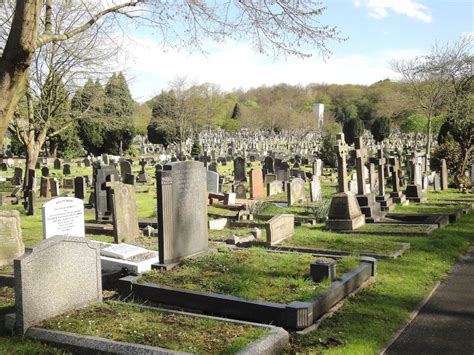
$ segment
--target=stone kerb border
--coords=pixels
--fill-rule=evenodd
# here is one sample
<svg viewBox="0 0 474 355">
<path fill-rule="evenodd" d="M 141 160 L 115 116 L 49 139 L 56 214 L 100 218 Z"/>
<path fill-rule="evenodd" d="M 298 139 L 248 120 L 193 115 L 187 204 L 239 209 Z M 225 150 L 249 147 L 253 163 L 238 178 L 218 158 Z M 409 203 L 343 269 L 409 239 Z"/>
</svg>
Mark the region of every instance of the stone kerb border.
<svg viewBox="0 0 474 355">
<path fill-rule="evenodd" d="M 44 329 L 39 327 L 34 327 L 27 330 L 26 337 L 49 344 L 53 346 L 81 353 L 149 354 L 189 354 L 185 352 L 175 351 L 163 348 L 139 344 L 121 342 L 99 337 L 83 335 L 61 331 Z M 270 325 L 265 325 L 248 322 L 226 319 L 199 314 L 162 309 L 146 306 L 140 306 L 140 307 L 166 313 L 180 314 L 198 318 L 212 319 L 242 325 L 249 325 L 269 329 L 268 334 L 264 337 L 256 340 L 237 353 L 241 355 L 268 354 L 281 353 L 289 344 L 289 334 L 282 328 Z"/>
<path fill-rule="evenodd" d="M 394 259 L 400 257 L 411 247 L 411 243 L 397 243 L 400 244 L 400 249 L 389 255 L 372 253 L 368 252 L 353 252 L 341 250 L 327 249 L 318 249 L 306 247 L 290 246 L 280 246 L 266 247 L 272 250 L 276 251 L 293 252 L 308 253 L 316 256 L 331 257 L 339 258 L 340 257 L 352 255 L 359 255 L 366 256 L 378 259 Z"/>
<path fill-rule="evenodd" d="M 360 265 L 354 270 L 343 275 L 341 279 L 333 282 L 325 293 L 315 298 L 305 302 L 295 301 L 288 304 L 284 304 L 260 301 L 254 301 L 235 296 L 189 290 L 148 283 L 141 284 L 137 282 L 140 277 L 128 276 L 119 280 L 119 291 L 122 297 L 126 297 L 132 295 L 140 299 L 173 306 L 196 310 L 215 315 L 259 323 L 272 324 L 286 328 L 300 330 L 308 327 L 318 318 L 324 314 L 337 303 L 360 286 L 371 277 L 375 277 L 376 269 L 376 258 L 362 257 Z"/>
</svg>

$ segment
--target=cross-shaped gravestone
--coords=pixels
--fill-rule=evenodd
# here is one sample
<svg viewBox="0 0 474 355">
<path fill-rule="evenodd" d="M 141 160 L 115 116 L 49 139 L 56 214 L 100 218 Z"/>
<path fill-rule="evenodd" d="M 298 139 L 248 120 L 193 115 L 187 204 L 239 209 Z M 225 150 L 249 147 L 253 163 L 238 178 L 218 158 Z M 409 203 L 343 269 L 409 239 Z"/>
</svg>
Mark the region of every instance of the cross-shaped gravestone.
<svg viewBox="0 0 474 355">
<path fill-rule="evenodd" d="M 145 168 L 147 164 L 146 160 L 145 159 L 141 159 L 139 163 L 139 164 L 141 168 L 141 172 L 139 173 L 144 174 L 145 174 Z"/>
<path fill-rule="evenodd" d="M 378 178 L 379 192 L 379 196 L 385 196 L 385 191 L 384 170 L 384 166 L 386 162 L 386 158 L 385 160 L 384 155 L 383 149 L 379 148 L 377 153 L 377 157 L 376 162 L 378 166 Z"/>
<path fill-rule="evenodd" d="M 363 146 L 363 142 L 361 136 L 355 139 L 356 162 L 356 169 L 357 181 L 358 195 L 366 195 L 367 191 L 364 175 L 364 171 L 366 156 L 366 150 Z"/>
<path fill-rule="evenodd" d="M 399 169 L 399 162 L 397 158 L 390 158 L 391 169 L 392 175 L 392 189 L 395 193 L 400 191 Z"/>
<path fill-rule="evenodd" d="M 335 146 L 337 155 L 338 165 L 338 192 L 342 192 L 347 193 L 348 191 L 348 183 L 346 171 L 347 168 L 346 157 L 349 148 L 345 141 L 343 133 L 339 133 L 336 137 L 337 145 Z"/>
</svg>

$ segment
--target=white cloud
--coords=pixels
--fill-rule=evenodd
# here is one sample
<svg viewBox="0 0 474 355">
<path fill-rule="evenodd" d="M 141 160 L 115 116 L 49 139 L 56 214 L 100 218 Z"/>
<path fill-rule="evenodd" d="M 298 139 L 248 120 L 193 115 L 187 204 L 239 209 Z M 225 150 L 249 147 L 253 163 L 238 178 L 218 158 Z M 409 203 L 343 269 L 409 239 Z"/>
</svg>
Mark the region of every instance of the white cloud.
<svg viewBox="0 0 474 355">
<path fill-rule="evenodd" d="M 403 15 L 414 18 L 426 23 L 430 23 L 432 21 L 432 17 L 427 6 L 414 0 L 354 0 L 354 5 L 359 8 L 363 4 L 367 7 L 369 16 L 379 19 L 387 17 L 390 11 Z"/>
<path fill-rule="evenodd" d="M 301 59 L 297 58 L 274 60 L 256 53 L 251 48 L 231 41 L 214 48 L 213 52 L 205 56 L 201 54 L 190 54 L 173 50 L 163 52 L 162 48 L 149 39 L 141 39 L 127 46 L 130 55 L 127 61 L 120 69 L 125 71 L 127 78 L 131 79 L 130 85 L 132 93 L 137 100 L 144 101 L 157 94 L 163 89 L 167 89 L 171 80 L 177 76 L 187 76 L 192 82 L 199 83 L 209 82 L 217 84 L 227 91 L 237 88 L 246 89 L 263 85 L 269 86 L 282 83 L 307 85 L 311 83 L 362 84 L 370 84 L 386 78 L 393 78 L 396 74 L 389 69 L 388 61 L 392 59 L 398 59 L 416 55 L 417 50 L 394 50 L 375 53 L 349 55 L 344 57 L 335 57 L 325 62 L 316 58 Z"/>
</svg>

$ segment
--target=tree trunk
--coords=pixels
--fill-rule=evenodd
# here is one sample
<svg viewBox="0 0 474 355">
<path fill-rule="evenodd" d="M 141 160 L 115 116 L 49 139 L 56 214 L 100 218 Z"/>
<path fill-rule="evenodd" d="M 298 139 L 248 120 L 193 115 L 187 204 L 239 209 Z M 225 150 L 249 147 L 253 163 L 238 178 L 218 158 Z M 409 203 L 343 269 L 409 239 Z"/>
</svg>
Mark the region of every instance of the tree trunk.
<svg viewBox="0 0 474 355">
<path fill-rule="evenodd" d="M 24 0 L 22 1 L 16 1 L 15 10 L 9 35 L 2 55 L 0 58 L 0 147 L 4 146 L 3 145 L 5 134 L 19 102 L 25 93 L 27 85 L 27 72 L 32 60 L 36 47 L 37 33 L 42 4 L 42 0 Z"/>
<path fill-rule="evenodd" d="M 50 141 L 49 144 L 49 157 L 51 158 L 55 158 L 57 157 L 58 143 L 54 141 Z"/>
<path fill-rule="evenodd" d="M 432 115 L 430 114 L 428 118 L 428 133 L 426 146 L 425 159 L 425 171 L 427 174 L 430 170 L 430 158 L 432 139 Z"/>
<path fill-rule="evenodd" d="M 23 190 L 25 190 L 28 182 L 28 173 L 30 169 L 35 171 L 35 167 L 38 159 L 42 144 L 39 143 L 41 142 L 32 142 L 26 146 L 25 149 L 26 155 L 26 159 L 24 177 L 23 186 Z"/>
</svg>

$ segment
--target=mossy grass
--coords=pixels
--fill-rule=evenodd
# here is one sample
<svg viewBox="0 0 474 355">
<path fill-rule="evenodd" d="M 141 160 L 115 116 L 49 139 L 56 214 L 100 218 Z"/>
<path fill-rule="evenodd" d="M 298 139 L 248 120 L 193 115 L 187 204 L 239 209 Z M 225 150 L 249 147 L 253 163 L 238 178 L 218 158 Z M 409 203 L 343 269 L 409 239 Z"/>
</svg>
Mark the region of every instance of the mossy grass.
<svg viewBox="0 0 474 355">
<path fill-rule="evenodd" d="M 92 336 L 97 336 L 117 341 L 155 346 L 177 351 L 182 351 L 194 353 L 205 353 L 228 354 L 235 353 L 254 341 L 266 335 L 269 330 L 251 325 L 238 324 L 212 319 L 195 317 L 182 314 L 169 313 L 142 307 L 132 304 L 123 304 L 111 302 L 92 306 L 67 313 L 44 322 L 40 325 L 45 328 Z"/>
<path fill-rule="evenodd" d="M 312 281 L 309 274 L 310 263 L 316 261 L 316 257 L 308 254 L 292 253 L 276 253 L 260 248 L 252 248 L 244 250 L 221 249 L 218 253 L 195 259 L 186 260 L 178 268 L 166 272 L 154 270 L 142 275 L 138 282 L 147 283 L 154 283 L 174 287 L 236 296 L 257 301 L 265 301 L 281 303 L 289 303 L 293 301 L 307 301 L 319 295 L 328 287 L 329 283 L 318 284 Z M 353 265 L 349 262 L 338 262 L 337 272 L 339 277 L 345 273 L 352 270 Z"/>
<path fill-rule="evenodd" d="M 373 253 L 385 255 L 389 255 L 397 251 L 401 248 L 400 244 L 389 239 L 375 238 L 371 235 L 355 234 L 346 234 L 326 231 L 324 224 L 318 224 L 314 226 L 304 226 L 296 228 L 293 237 L 283 241 L 282 246 L 293 246 L 320 249 L 326 249 L 348 251 L 354 253 Z"/>
</svg>

